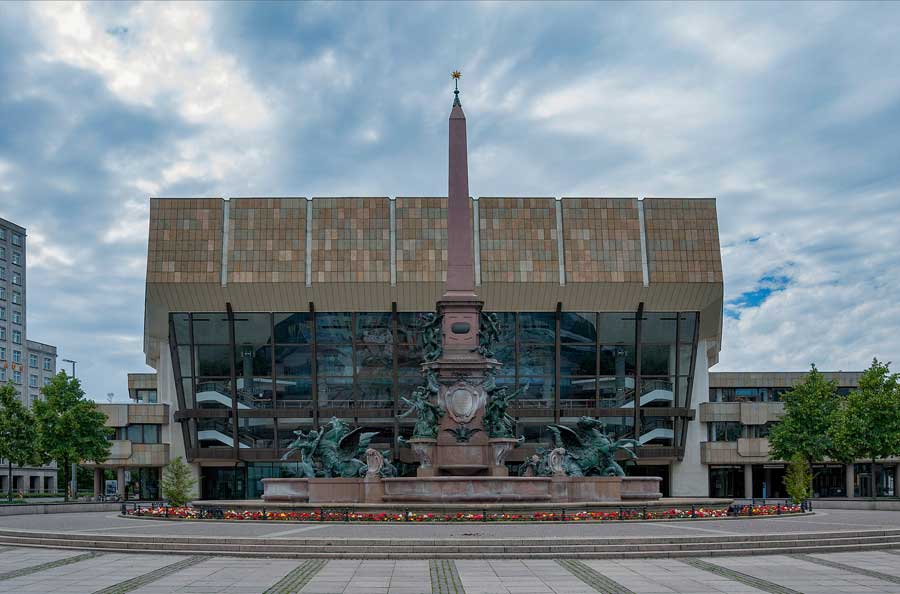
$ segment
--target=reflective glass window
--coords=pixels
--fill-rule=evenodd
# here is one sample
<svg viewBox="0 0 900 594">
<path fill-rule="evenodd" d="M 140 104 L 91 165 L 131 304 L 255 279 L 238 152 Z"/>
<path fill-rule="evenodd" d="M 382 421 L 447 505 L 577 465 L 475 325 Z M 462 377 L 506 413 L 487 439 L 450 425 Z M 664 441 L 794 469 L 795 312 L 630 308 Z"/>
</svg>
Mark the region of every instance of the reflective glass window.
<svg viewBox="0 0 900 594">
<path fill-rule="evenodd" d="M 198 378 L 196 386 L 196 402 L 198 408 L 231 408 L 232 402 L 231 379 Z"/>
<path fill-rule="evenodd" d="M 605 375 L 608 374 L 612 375 L 623 376 L 628 373 L 634 373 L 636 357 L 635 352 L 635 347 L 631 345 L 605 345 L 601 346 L 600 357 L 600 373 Z"/>
<path fill-rule="evenodd" d="M 175 332 L 176 341 L 180 344 L 189 344 L 190 337 L 189 332 L 189 314 L 175 313 L 172 316 Z"/>
<path fill-rule="evenodd" d="M 692 342 L 698 315 L 696 312 L 683 312 L 679 315 L 680 325 L 679 333 L 681 342 Z"/>
<path fill-rule="evenodd" d="M 679 373 L 682 375 L 688 375 L 693 372 L 693 360 L 692 362 L 693 349 L 691 344 L 679 344 Z"/>
<path fill-rule="evenodd" d="M 551 346 L 531 345 L 520 345 L 518 367 L 520 376 L 526 376 L 547 375 L 555 373 L 555 347 Z"/>
<path fill-rule="evenodd" d="M 360 342 L 381 344 L 393 342 L 392 331 L 392 314 L 388 312 L 386 313 L 358 313 L 356 316 L 356 341 Z"/>
<path fill-rule="evenodd" d="M 234 320 L 235 340 L 236 344 L 271 344 L 272 340 L 272 321 L 271 314 L 267 313 L 244 313 L 234 313 Z"/>
<path fill-rule="evenodd" d="M 288 378 L 278 377 L 276 384 L 277 398 L 278 407 L 282 408 L 287 407 L 306 407 L 312 405 L 312 382 L 311 378 Z"/>
<path fill-rule="evenodd" d="M 595 395 L 596 380 L 593 378 L 569 378 L 563 377 L 560 381 L 560 398 L 564 400 L 581 400 L 586 402 L 585 406 L 592 406 Z"/>
<path fill-rule="evenodd" d="M 401 372 L 405 370 L 414 370 L 415 372 L 419 372 L 421 363 L 424 361 L 422 348 L 419 346 L 404 346 L 406 345 L 397 347 L 398 353 L 398 366 Z"/>
<path fill-rule="evenodd" d="M 597 313 L 582 313 L 562 312 L 560 322 L 560 341 L 564 343 L 569 342 L 578 342 L 595 343 L 597 338 L 597 329 L 596 325 Z"/>
<path fill-rule="evenodd" d="M 230 340 L 229 323 L 226 315 L 220 314 L 205 314 L 195 313 L 193 316 L 193 322 L 194 344 L 229 344 Z"/>
<path fill-rule="evenodd" d="M 150 444 L 155 444 L 160 443 L 160 426 L 157 424 L 143 424 L 143 443 Z"/>
<path fill-rule="evenodd" d="M 642 408 L 651 407 L 668 407 L 673 406 L 675 385 L 673 377 L 667 378 L 642 378 L 641 385 L 641 404 Z"/>
<path fill-rule="evenodd" d="M 596 372 L 596 365 L 597 351 L 595 346 L 591 345 L 562 345 L 560 351 L 560 373 L 563 375 L 594 375 Z"/>
<path fill-rule="evenodd" d="M 356 361 L 358 373 L 365 374 L 373 374 L 384 375 L 389 377 L 392 372 L 393 366 L 393 344 L 361 344 L 356 347 Z"/>
<path fill-rule="evenodd" d="M 353 401 L 353 379 L 348 377 L 318 377 L 318 396 L 320 407 L 339 408 L 351 408 Z"/>
<path fill-rule="evenodd" d="M 275 373 L 278 378 L 285 376 L 309 376 L 312 370 L 311 361 L 312 357 L 311 352 L 311 347 L 305 346 L 277 346 L 275 349 Z"/>
<path fill-rule="evenodd" d="M 352 314 L 348 313 L 316 313 L 316 338 L 318 343 L 331 343 L 348 344 L 352 342 Z"/>
<path fill-rule="evenodd" d="M 421 327 L 423 323 L 423 318 L 426 312 L 400 312 L 398 315 L 398 336 L 397 341 L 404 344 L 421 344 Z"/>
<path fill-rule="evenodd" d="M 127 425 L 126 439 L 134 443 L 143 443 L 143 426 L 139 424 Z"/>
<path fill-rule="evenodd" d="M 665 375 L 674 374 L 675 370 L 675 358 L 674 341 L 672 344 L 660 345 L 646 344 L 642 345 L 641 362 L 641 375 Z"/>
<path fill-rule="evenodd" d="M 353 376 L 352 347 L 346 346 L 318 345 L 317 354 L 317 370 L 319 375 L 334 375 Z"/>
<path fill-rule="evenodd" d="M 265 345 L 238 344 L 236 348 L 235 358 L 236 364 L 236 377 L 248 377 L 272 376 L 272 347 Z"/>
<path fill-rule="evenodd" d="M 280 344 L 308 344 L 311 340 L 310 313 L 276 313 L 274 316 L 276 342 Z"/>
<path fill-rule="evenodd" d="M 180 376 L 187 377 L 191 376 L 191 350 L 189 345 L 177 346 L 178 354 L 178 363 L 180 367 Z"/>
<path fill-rule="evenodd" d="M 735 442 L 741 437 L 742 429 L 740 422 L 724 421 L 708 422 L 709 441 L 714 442 Z"/>
<path fill-rule="evenodd" d="M 357 400 L 360 406 L 373 406 L 377 408 L 385 408 L 389 409 L 393 407 L 393 380 L 389 377 L 384 378 L 358 378 L 357 383 Z"/>
<path fill-rule="evenodd" d="M 620 377 L 612 376 L 600 376 L 598 379 L 600 398 L 599 406 L 603 408 L 618 408 L 628 405 L 633 406 L 633 395 L 635 384 L 635 380 L 634 376 L 629 375 Z"/>
<path fill-rule="evenodd" d="M 201 346 L 196 346 L 197 358 L 197 375 L 210 376 L 229 376 L 231 373 L 231 349 L 227 346 Z"/>
<path fill-rule="evenodd" d="M 525 387 L 523 394 L 518 397 L 517 401 L 540 400 L 552 402 L 555 398 L 554 390 L 555 384 L 554 376 L 548 376 L 544 377 L 519 377 L 519 388 Z"/>
<path fill-rule="evenodd" d="M 635 313 L 600 313 L 598 322 L 600 334 L 600 342 L 606 344 L 634 344 L 635 336 Z"/>
<path fill-rule="evenodd" d="M 672 313 L 645 313 L 642 322 L 642 342 L 647 343 L 672 343 L 676 342 L 676 314 Z"/>
<path fill-rule="evenodd" d="M 265 418 L 240 416 L 238 420 L 238 437 L 241 448 L 271 449 L 275 447 L 274 442 L 274 430 L 275 426 L 273 418 Z"/>
<path fill-rule="evenodd" d="M 519 342 L 550 343 L 555 343 L 556 327 L 556 314 L 547 312 L 524 312 L 519 314 Z"/>
<path fill-rule="evenodd" d="M 501 345 L 495 346 L 493 350 L 495 359 L 504 365 L 497 372 L 498 375 L 515 375 L 515 349 L 514 345 L 510 344 L 508 345 Z"/>
</svg>

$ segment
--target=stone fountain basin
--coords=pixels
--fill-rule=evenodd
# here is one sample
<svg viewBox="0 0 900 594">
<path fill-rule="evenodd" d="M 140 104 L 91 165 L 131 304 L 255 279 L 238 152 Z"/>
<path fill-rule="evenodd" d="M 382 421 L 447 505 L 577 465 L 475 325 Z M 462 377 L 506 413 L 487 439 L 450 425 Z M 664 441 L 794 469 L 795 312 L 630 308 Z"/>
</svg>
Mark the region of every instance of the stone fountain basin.
<svg viewBox="0 0 900 594">
<path fill-rule="evenodd" d="M 538 477 L 471 476 L 438 476 L 434 477 L 406 477 L 382 479 L 348 478 L 271 478 L 263 479 L 264 491 L 263 500 L 267 502 L 314 503 L 378 503 L 382 502 L 405 503 L 514 503 L 518 502 L 593 503 L 629 501 L 654 501 L 661 497 L 659 490 L 661 479 L 656 477 Z"/>
<path fill-rule="evenodd" d="M 544 477 L 440 476 L 436 477 L 407 477 L 384 479 L 384 502 L 430 502 L 435 503 L 458 502 L 539 502 L 552 500 L 551 487 L 552 479 Z"/>
</svg>

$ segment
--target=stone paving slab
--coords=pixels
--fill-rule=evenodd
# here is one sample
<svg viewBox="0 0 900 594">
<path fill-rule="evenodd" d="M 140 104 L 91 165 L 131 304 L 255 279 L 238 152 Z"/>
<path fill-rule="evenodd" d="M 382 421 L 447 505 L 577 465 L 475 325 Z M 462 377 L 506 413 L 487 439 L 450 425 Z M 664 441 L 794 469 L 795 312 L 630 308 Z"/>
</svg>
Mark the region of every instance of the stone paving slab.
<svg viewBox="0 0 900 594">
<path fill-rule="evenodd" d="M 184 559 L 184 556 L 115 554 L 104 554 L 89 559 L 16 578 L 0 581 L 0 594 L 43 594 L 54 593 L 77 594 L 89 594 L 150 572 Z"/>
<path fill-rule="evenodd" d="M 900 594 L 900 586 L 871 577 L 803 561 L 789 556 L 762 556 L 760 557 L 719 557 L 709 560 L 713 564 L 718 565 L 778 584 L 784 588 L 809 594 Z"/>
<path fill-rule="evenodd" d="M 650 560 L 583 561 L 587 564 L 622 584 L 638 594 L 718 594 L 722 593 L 735 594 L 753 594 L 765 591 L 743 583 L 726 578 L 692 566 L 676 559 L 654 559 Z"/>
<path fill-rule="evenodd" d="M 36 548 L 16 548 L 8 547 L 0 556 L 0 579 L 3 579 L 3 574 L 21 570 L 25 568 L 35 567 L 61 560 L 83 555 L 83 551 L 60 550 Z"/>
<path fill-rule="evenodd" d="M 900 578 L 900 557 L 895 554 L 900 551 L 895 550 L 893 551 L 881 551 L 840 553 L 818 554 L 808 555 L 808 557 L 816 558 L 841 563 L 863 569 L 877 572 L 898 578 Z"/>
<path fill-rule="evenodd" d="M 135 590 L 132 594 L 205 594 L 211 592 L 221 592 L 231 594 L 259 594 L 275 584 L 297 567 L 298 561 L 292 560 L 239 559 L 222 557 L 212 558 Z"/>
</svg>

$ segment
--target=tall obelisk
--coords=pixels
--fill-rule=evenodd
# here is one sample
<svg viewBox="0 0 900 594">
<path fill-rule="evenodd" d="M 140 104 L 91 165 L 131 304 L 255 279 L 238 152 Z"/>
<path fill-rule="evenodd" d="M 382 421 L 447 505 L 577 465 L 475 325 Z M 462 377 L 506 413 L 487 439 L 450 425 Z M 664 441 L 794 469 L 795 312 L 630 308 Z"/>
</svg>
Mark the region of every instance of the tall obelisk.
<svg viewBox="0 0 900 594">
<path fill-rule="evenodd" d="M 478 346 L 478 330 L 482 303 L 475 293 L 473 247 L 473 228 L 468 184 L 466 120 L 459 97 L 457 81 L 449 122 L 448 197 L 447 233 L 448 237 L 448 254 L 447 275 L 444 294 L 437 306 L 444 316 L 443 337 L 444 358 L 472 360 L 479 357 L 472 355 Z M 458 81 L 460 75 L 458 71 L 453 73 L 454 80 Z"/>
</svg>

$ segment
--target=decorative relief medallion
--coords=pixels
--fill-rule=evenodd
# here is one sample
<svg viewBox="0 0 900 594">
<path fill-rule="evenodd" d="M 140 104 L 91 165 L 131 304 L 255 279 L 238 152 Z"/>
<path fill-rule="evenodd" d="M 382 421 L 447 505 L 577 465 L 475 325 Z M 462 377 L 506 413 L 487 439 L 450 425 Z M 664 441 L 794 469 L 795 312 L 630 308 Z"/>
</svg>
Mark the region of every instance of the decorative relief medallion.
<svg viewBox="0 0 900 594">
<path fill-rule="evenodd" d="M 484 404 L 485 399 L 483 390 L 469 385 L 465 383 L 459 382 L 447 388 L 443 393 L 444 407 L 453 420 L 460 424 L 465 424 L 472 420 L 478 411 Z"/>
</svg>

